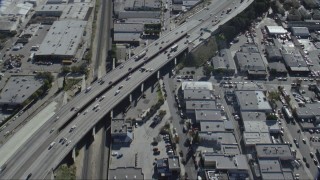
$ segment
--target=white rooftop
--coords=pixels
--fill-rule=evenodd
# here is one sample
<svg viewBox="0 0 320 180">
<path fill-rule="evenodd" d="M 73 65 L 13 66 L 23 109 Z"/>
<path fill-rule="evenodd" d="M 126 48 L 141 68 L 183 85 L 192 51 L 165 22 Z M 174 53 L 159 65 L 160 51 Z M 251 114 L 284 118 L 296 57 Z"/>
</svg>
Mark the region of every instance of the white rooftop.
<svg viewBox="0 0 320 180">
<path fill-rule="evenodd" d="M 211 82 L 195 81 L 190 82 L 186 81 L 185 81 L 183 82 L 182 83 L 182 90 L 191 89 L 198 89 L 211 90 L 212 92 L 213 88 L 212 84 Z"/>
<path fill-rule="evenodd" d="M 286 31 L 282 26 L 267 26 L 267 28 L 270 34 L 283 34 L 287 33 L 287 29 Z"/>
<path fill-rule="evenodd" d="M 39 50 L 36 55 L 53 55 L 72 56 L 76 53 L 77 49 L 82 37 L 84 29 L 86 25 L 86 21 L 81 21 L 68 20 L 64 21 L 55 21 L 51 27 L 48 33 L 40 46 Z"/>
</svg>

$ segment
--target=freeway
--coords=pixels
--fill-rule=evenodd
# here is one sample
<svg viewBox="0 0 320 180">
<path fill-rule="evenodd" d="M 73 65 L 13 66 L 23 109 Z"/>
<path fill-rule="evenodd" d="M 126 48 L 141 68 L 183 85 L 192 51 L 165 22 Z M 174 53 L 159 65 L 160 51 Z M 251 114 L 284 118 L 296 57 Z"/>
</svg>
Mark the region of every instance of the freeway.
<svg viewBox="0 0 320 180">
<path fill-rule="evenodd" d="M 196 29 L 209 26 L 209 23 L 204 23 L 206 26 L 202 26 L 204 20 L 200 21 L 196 18 L 202 17 L 202 19 L 208 18 L 209 13 L 220 14 L 222 7 L 226 7 L 231 6 L 231 2 L 223 2 L 216 0 L 216 3 L 211 4 L 209 10 L 203 11 L 190 18 L 187 22 L 148 46 L 143 51 L 147 51 L 145 56 L 153 60 L 145 61 L 142 60 L 136 61 L 132 58 L 102 78 L 106 83 L 101 85 L 100 83 L 96 82 L 92 84 L 92 88 L 88 93 L 82 92 L 59 111 L 55 117 L 51 119 L 44 127 L 50 127 L 55 126 L 57 129 L 67 121 L 72 120 L 72 122 L 59 132 L 53 134 L 49 134 L 50 128 L 41 128 L 30 141 L 26 142 L 25 151 L 19 150 L 11 160 L 11 166 L 6 169 L 2 177 L 6 179 L 15 178 L 24 178 L 30 173 L 32 173 L 32 178 L 42 179 L 59 164 L 62 160 L 71 150 L 81 138 L 108 112 L 109 112 L 120 102 L 149 77 L 164 65 L 171 60 L 163 50 L 168 49 L 178 38 L 178 50 L 171 53 L 172 58 L 176 56 L 187 48 L 185 31 L 194 31 L 197 33 Z M 100 102 L 100 111 L 92 110 L 97 101 L 92 103 L 97 97 L 101 97 L 102 95 L 106 98 Z M 62 145 L 58 143 L 61 137 L 67 137 L 71 142 L 68 146 Z M 144 64 L 145 69 L 155 69 L 151 72 L 141 72 L 136 70 Z M 53 141 L 57 142 L 52 149 L 48 150 L 48 145 Z M 198 38 L 198 34 L 191 35 L 189 39 L 194 40 Z M 119 94 L 114 95 L 120 86 L 115 83 L 123 85 Z M 77 128 L 71 133 L 68 132 L 73 125 L 77 125 Z M 234 11 L 227 16 L 231 17 L 234 16 L 241 11 L 238 12 Z M 124 78 L 131 72 L 131 78 L 128 80 Z M 77 112 L 70 109 L 73 107 L 79 107 Z M 242 3 L 244 8 L 250 3 Z M 92 104 L 86 107 L 88 103 Z"/>
</svg>

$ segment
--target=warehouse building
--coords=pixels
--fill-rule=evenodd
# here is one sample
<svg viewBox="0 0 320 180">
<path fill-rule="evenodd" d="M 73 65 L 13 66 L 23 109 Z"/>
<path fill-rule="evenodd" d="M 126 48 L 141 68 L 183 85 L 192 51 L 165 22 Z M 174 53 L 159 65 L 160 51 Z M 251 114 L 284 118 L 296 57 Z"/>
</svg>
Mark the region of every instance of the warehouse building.
<svg viewBox="0 0 320 180">
<path fill-rule="evenodd" d="M 1 107 L 14 108 L 14 107 L 22 105 L 22 103 L 26 100 L 35 92 L 41 87 L 43 83 L 42 80 L 35 79 L 35 77 L 33 76 L 11 76 L 10 78 L 1 92 L 0 99 L 0 105 Z"/>
<path fill-rule="evenodd" d="M 221 49 L 219 55 L 212 58 L 212 63 L 215 72 L 220 72 L 220 71 L 224 73 L 225 74 L 232 75 L 234 74 L 236 70 L 236 66 L 231 54 L 231 51 L 228 49 Z"/>
<path fill-rule="evenodd" d="M 286 31 L 283 27 L 279 26 L 266 26 L 267 31 L 269 34 L 270 35 L 276 36 L 277 35 L 282 35 L 287 33 L 287 29 Z"/>
<path fill-rule="evenodd" d="M 86 21 L 78 21 L 69 20 L 65 21 L 55 21 L 41 44 L 39 49 L 35 56 L 36 60 L 44 60 L 59 61 L 65 59 L 69 59 L 73 58 L 76 53 L 80 43 L 81 43 L 84 30 L 86 25 Z"/>
<path fill-rule="evenodd" d="M 307 27 L 292 27 L 291 30 L 293 35 L 296 36 L 304 37 L 305 38 L 310 36 L 310 33 Z"/>
</svg>

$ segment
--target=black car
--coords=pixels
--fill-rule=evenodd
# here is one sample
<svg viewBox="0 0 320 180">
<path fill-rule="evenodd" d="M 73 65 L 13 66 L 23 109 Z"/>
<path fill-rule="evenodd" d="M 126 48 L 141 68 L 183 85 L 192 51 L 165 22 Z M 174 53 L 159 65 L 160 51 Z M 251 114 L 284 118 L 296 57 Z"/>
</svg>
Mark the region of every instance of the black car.
<svg viewBox="0 0 320 180">
<path fill-rule="evenodd" d="M 30 179 L 30 178 L 32 175 L 32 173 L 28 174 L 28 176 L 26 178 L 26 180 Z"/>
</svg>

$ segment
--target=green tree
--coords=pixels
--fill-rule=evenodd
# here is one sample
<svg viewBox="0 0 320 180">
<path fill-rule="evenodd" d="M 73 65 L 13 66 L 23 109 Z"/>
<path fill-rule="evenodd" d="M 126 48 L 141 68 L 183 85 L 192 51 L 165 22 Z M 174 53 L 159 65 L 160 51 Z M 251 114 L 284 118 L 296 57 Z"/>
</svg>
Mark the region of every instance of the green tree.
<svg viewBox="0 0 320 180">
<path fill-rule="evenodd" d="M 203 72 L 205 76 L 211 76 L 212 71 L 213 73 L 214 67 L 213 66 L 209 66 L 207 65 L 203 67 Z"/>
<path fill-rule="evenodd" d="M 62 66 L 61 71 L 62 74 L 67 74 L 67 73 L 71 72 L 71 70 L 69 66 Z"/>
</svg>

